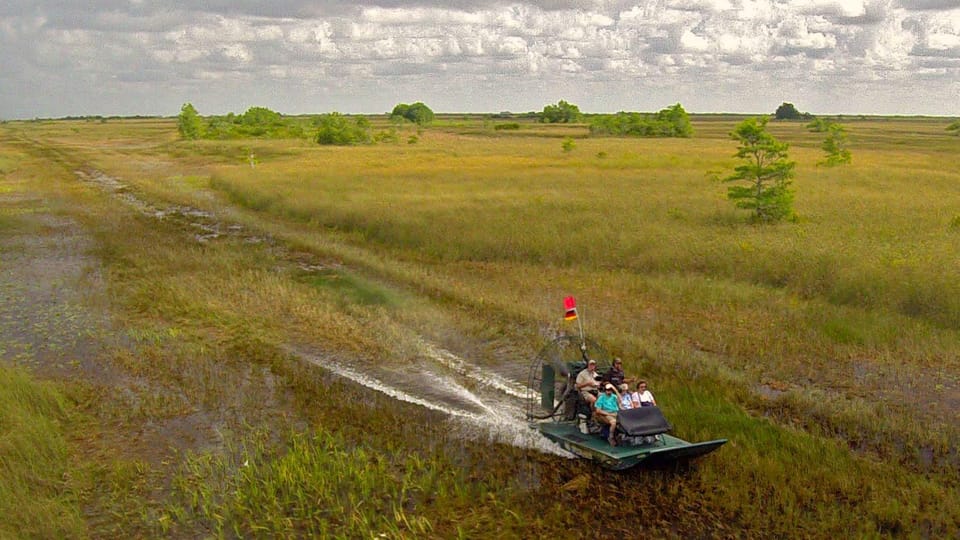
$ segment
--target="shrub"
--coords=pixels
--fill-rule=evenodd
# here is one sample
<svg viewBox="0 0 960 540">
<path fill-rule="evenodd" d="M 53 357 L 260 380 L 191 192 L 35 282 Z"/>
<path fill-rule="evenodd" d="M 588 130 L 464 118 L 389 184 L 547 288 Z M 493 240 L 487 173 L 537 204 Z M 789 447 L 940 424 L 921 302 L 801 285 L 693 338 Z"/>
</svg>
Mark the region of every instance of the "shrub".
<svg viewBox="0 0 960 540">
<path fill-rule="evenodd" d="M 652 115 L 645 115 L 635 112 L 619 112 L 613 115 L 604 115 L 594 118 L 590 126 L 591 134 L 648 137 L 690 137 L 694 133 L 688 114 L 684 109 L 681 104 L 677 103 Z"/>
<path fill-rule="evenodd" d="M 520 124 L 515 122 L 510 122 L 512 123 L 507 123 L 497 124 L 494 126 L 494 130 L 516 130 L 520 129 Z"/>
<path fill-rule="evenodd" d="M 352 145 L 370 142 L 369 122 L 362 117 L 352 121 L 340 113 L 334 112 L 320 117 L 318 124 L 318 129 L 315 139 L 318 144 L 327 145 Z"/>
<path fill-rule="evenodd" d="M 250 107 L 246 112 L 238 117 L 240 123 L 247 126 L 256 126 L 261 128 L 265 128 L 273 126 L 279 126 L 283 125 L 283 120 L 281 114 L 264 107 Z"/>
<path fill-rule="evenodd" d="M 847 146 L 847 138 L 845 128 L 840 124 L 833 123 L 828 125 L 827 130 L 827 136 L 820 147 L 826 152 L 826 158 L 819 164 L 827 166 L 834 166 L 843 164 L 847 164 L 851 162 L 851 153 Z"/>
<path fill-rule="evenodd" d="M 774 115 L 777 120 L 794 120 L 803 118 L 803 114 L 791 103 L 783 102 L 776 110 Z"/>
<path fill-rule="evenodd" d="M 178 119 L 178 130 L 182 138 L 190 140 L 194 140 L 200 138 L 202 134 L 202 129 L 201 118 L 197 111 L 191 103 L 185 103 L 182 107 Z"/>
<path fill-rule="evenodd" d="M 545 106 L 540 116 L 541 122 L 548 123 L 570 123 L 579 121 L 582 115 L 578 107 L 561 99 L 556 105 L 549 105 Z"/>
<path fill-rule="evenodd" d="M 828 131 L 831 121 L 821 118 L 816 118 L 805 126 L 805 127 L 812 132 L 819 133 Z"/>
<path fill-rule="evenodd" d="M 399 141 L 399 137 L 397 131 L 394 129 L 387 130 L 381 130 L 374 134 L 373 140 L 378 143 L 395 143 Z"/>
<path fill-rule="evenodd" d="M 422 102 L 418 102 L 411 104 L 405 104 L 401 103 L 396 105 L 391 113 L 391 119 L 405 119 L 421 126 L 430 124 L 434 118 L 434 112 Z"/>
</svg>

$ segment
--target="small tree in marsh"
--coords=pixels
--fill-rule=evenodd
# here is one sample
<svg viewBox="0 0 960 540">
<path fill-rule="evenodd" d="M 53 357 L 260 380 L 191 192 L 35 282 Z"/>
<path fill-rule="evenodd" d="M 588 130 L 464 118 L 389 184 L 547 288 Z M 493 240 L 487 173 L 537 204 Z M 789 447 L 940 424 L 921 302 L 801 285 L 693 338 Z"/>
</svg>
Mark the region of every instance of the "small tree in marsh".
<svg viewBox="0 0 960 540">
<path fill-rule="evenodd" d="M 318 144 L 325 145 L 352 145 L 370 142 L 369 123 L 364 117 L 359 117 L 352 121 L 340 113 L 334 112 L 320 116 L 317 121 L 318 130 L 315 139 Z"/>
<path fill-rule="evenodd" d="M 577 122 L 581 119 L 582 115 L 578 107 L 561 99 L 556 105 L 549 105 L 545 106 L 540 116 L 541 122 L 548 123 L 568 123 Z"/>
<path fill-rule="evenodd" d="M 183 139 L 194 140 L 202 137 L 202 125 L 201 118 L 197 111 L 191 103 L 185 103 L 182 107 L 178 119 L 178 131 Z"/>
<path fill-rule="evenodd" d="M 408 104 L 400 103 L 395 106 L 391 113 L 391 119 L 397 119 L 402 118 L 415 123 L 420 126 L 429 125 L 433 120 L 435 116 L 434 112 L 422 102 L 417 102 L 412 104 Z"/>
<path fill-rule="evenodd" d="M 592 118 L 590 124 L 590 133 L 598 135 L 620 135 L 650 137 L 692 137 L 693 130 L 688 113 L 683 109 L 682 104 L 678 103 L 672 106 L 659 111 L 654 115 L 644 115 L 634 112 L 619 112 L 613 115 L 599 115 Z"/>
<path fill-rule="evenodd" d="M 946 129 L 947 131 L 951 131 L 955 135 L 960 135 L 960 120 L 957 120 L 950 124 Z"/>
<path fill-rule="evenodd" d="M 238 118 L 243 125 L 265 127 L 272 126 L 278 126 L 283 124 L 283 120 L 281 114 L 264 107 L 255 106 L 250 108 Z"/>
<path fill-rule="evenodd" d="M 777 141 L 766 129 L 768 117 L 747 119 L 740 123 L 730 135 L 741 144 L 735 156 L 742 159 L 744 163 L 736 167 L 733 174 L 722 180 L 726 182 L 739 182 L 747 185 L 735 185 L 728 188 L 728 198 L 734 201 L 737 207 L 753 210 L 755 219 L 768 222 L 780 220 L 792 214 L 793 193 L 790 187 L 795 162 L 788 161 L 787 156 L 788 144 Z"/>
<path fill-rule="evenodd" d="M 847 147 L 847 137 L 845 128 L 841 124 L 831 123 L 826 128 L 827 135 L 821 146 L 826 154 L 825 160 L 819 163 L 820 165 L 831 166 L 851 163 L 851 151 Z"/>
<path fill-rule="evenodd" d="M 805 127 L 812 132 L 819 133 L 827 132 L 832 121 L 826 119 L 820 118 L 816 118 L 809 123 Z"/>
<path fill-rule="evenodd" d="M 784 102 L 775 110 L 775 118 L 778 120 L 792 120 L 804 118 L 804 114 L 797 109 L 794 104 L 788 102 Z"/>
<path fill-rule="evenodd" d="M 659 128 L 658 136 L 671 137 L 691 137 L 693 134 L 693 129 L 687 113 L 680 103 L 676 104 L 667 108 L 663 109 L 657 113 L 655 118 Z"/>
</svg>

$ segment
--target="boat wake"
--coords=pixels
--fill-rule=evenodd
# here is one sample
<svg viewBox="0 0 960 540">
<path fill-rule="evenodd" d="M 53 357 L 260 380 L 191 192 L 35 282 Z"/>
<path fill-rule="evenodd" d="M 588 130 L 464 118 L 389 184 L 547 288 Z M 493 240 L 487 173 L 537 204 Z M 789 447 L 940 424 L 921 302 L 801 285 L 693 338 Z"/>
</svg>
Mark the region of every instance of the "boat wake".
<svg viewBox="0 0 960 540">
<path fill-rule="evenodd" d="M 524 405 L 534 391 L 512 379 L 470 362 L 421 338 L 417 338 L 415 343 L 419 350 L 417 373 L 379 365 L 352 366 L 302 350 L 291 348 L 289 352 L 300 358 L 356 383 L 399 400 L 444 413 L 464 428 L 464 435 L 479 440 L 484 439 L 566 457 L 573 456 L 530 428 L 525 419 Z M 197 242 L 204 243 L 223 237 L 237 237 L 248 243 L 273 242 L 271 238 L 260 235 L 240 225 L 221 222 L 213 213 L 188 206 L 159 207 L 134 195 L 126 184 L 99 171 L 79 171 L 75 174 L 82 181 L 96 186 L 143 214 L 157 219 L 181 222 L 199 231 L 194 237 Z"/>
<path fill-rule="evenodd" d="M 336 375 L 399 400 L 443 413 L 462 426 L 466 435 L 476 440 L 486 440 L 539 451 L 545 453 L 565 457 L 573 456 L 529 427 L 525 419 L 523 405 L 528 393 L 526 387 L 494 373 L 487 372 L 478 366 L 472 365 L 450 352 L 425 343 L 427 356 L 459 376 L 445 375 L 435 372 L 429 364 L 420 368 L 417 380 L 406 378 L 382 368 L 378 370 L 365 366 L 362 371 L 326 357 L 299 350 L 291 350 L 293 354 Z M 427 387 L 422 384 L 425 375 L 435 382 Z"/>
</svg>

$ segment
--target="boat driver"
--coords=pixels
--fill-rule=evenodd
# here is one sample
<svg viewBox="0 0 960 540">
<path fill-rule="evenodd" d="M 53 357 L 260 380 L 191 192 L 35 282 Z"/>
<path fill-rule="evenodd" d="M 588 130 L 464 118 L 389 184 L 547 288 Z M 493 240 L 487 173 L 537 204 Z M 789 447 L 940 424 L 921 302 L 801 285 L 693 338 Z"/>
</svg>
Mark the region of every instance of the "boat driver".
<svg viewBox="0 0 960 540">
<path fill-rule="evenodd" d="M 593 408 L 598 397 L 594 394 L 599 388 L 599 384 L 596 369 L 596 360 L 590 359 L 587 364 L 587 368 L 583 370 L 577 375 L 576 382 L 576 388 L 584 400 Z"/>
</svg>

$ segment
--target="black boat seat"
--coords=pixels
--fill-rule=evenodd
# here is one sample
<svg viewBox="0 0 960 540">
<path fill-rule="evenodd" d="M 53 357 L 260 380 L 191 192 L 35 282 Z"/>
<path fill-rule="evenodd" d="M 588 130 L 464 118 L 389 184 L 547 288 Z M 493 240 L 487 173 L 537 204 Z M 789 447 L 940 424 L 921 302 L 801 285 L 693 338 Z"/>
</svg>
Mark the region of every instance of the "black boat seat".
<svg viewBox="0 0 960 540">
<path fill-rule="evenodd" d="M 637 408 L 620 410 L 618 414 L 617 425 L 617 430 L 630 437 L 637 437 L 658 435 L 672 430 L 672 426 L 666 419 L 658 407 L 654 406 L 648 406 Z"/>
</svg>

